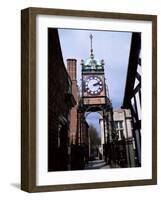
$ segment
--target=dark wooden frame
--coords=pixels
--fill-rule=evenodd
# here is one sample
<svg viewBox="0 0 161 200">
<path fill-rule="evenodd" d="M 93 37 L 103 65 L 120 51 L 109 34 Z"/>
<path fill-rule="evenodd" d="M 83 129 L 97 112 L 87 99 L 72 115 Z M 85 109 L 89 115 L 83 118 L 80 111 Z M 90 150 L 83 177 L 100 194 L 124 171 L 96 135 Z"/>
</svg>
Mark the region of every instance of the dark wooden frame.
<svg viewBox="0 0 161 200">
<path fill-rule="evenodd" d="M 152 185 L 157 184 L 157 16 L 153 15 L 131 14 L 119 13 L 99 12 L 87 11 L 65 10 L 59 9 L 37 8 L 28 8 L 21 11 L 21 189 L 28 192 L 37 192 L 54 191 L 65 190 L 88 189 L 98 188 L 117 187 L 127 186 L 146 185 Z M 90 183 L 76 184 L 60 185 L 40 186 L 36 186 L 36 17 L 38 14 L 47 15 L 69 16 L 80 17 L 104 18 L 132 20 L 151 21 L 152 23 L 152 179 L 141 180 L 119 181 L 110 182 Z"/>
</svg>

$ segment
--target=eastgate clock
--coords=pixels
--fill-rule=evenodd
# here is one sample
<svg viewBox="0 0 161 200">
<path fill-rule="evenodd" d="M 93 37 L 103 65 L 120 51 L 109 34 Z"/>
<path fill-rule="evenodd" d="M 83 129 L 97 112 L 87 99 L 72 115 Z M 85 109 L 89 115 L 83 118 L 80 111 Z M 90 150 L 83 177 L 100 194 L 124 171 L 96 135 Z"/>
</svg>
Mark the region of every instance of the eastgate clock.
<svg viewBox="0 0 161 200">
<path fill-rule="evenodd" d="M 91 76 L 87 78 L 85 82 L 85 90 L 86 90 L 88 94 L 93 95 L 99 95 L 103 89 L 103 83 L 101 79 L 102 78 L 100 78 L 96 76 Z"/>
</svg>

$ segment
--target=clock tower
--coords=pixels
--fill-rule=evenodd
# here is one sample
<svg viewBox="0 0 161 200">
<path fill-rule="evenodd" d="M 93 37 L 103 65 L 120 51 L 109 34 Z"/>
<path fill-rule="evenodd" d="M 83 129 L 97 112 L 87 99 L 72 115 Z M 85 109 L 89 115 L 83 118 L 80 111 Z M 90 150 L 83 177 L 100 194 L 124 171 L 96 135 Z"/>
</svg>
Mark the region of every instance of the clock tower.
<svg viewBox="0 0 161 200">
<path fill-rule="evenodd" d="M 96 112 L 100 113 L 103 122 L 103 126 L 101 134 L 101 148 L 102 154 L 107 162 L 110 162 L 111 158 L 109 157 L 114 153 L 111 153 L 111 145 L 115 138 L 113 122 L 113 110 L 111 100 L 110 102 L 108 91 L 106 85 L 105 79 L 104 64 L 104 60 L 100 60 L 95 58 L 93 51 L 93 37 L 94 36 L 90 35 L 90 55 L 88 59 L 84 61 L 85 60 L 81 60 L 81 64 L 82 68 L 81 72 L 82 78 L 82 86 L 81 99 L 79 103 L 78 112 L 78 129 L 77 127 L 78 144 L 86 144 L 86 140 L 85 139 L 83 139 L 88 137 L 85 132 L 83 127 L 85 126 L 87 114 L 91 112 Z"/>
<path fill-rule="evenodd" d="M 107 96 L 105 80 L 104 67 L 104 60 L 95 59 L 93 52 L 93 47 L 92 43 L 93 37 L 94 36 L 90 35 L 90 57 L 86 61 L 82 60 L 81 59 L 82 73 L 82 100 L 84 105 L 102 105 L 106 103 L 106 96 Z"/>
</svg>

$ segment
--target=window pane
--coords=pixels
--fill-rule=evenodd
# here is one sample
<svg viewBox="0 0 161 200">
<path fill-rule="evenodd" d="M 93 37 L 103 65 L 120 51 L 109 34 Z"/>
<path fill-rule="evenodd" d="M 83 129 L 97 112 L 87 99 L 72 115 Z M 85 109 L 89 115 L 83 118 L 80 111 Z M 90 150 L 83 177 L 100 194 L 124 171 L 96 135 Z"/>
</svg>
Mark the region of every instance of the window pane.
<svg viewBox="0 0 161 200">
<path fill-rule="evenodd" d="M 114 126 L 117 130 L 118 126 L 118 121 L 114 121 Z"/>
<path fill-rule="evenodd" d="M 122 128 L 123 128 L 123 122 L 121 120 L 119 123 L 119 127 Z"/>
</svg>

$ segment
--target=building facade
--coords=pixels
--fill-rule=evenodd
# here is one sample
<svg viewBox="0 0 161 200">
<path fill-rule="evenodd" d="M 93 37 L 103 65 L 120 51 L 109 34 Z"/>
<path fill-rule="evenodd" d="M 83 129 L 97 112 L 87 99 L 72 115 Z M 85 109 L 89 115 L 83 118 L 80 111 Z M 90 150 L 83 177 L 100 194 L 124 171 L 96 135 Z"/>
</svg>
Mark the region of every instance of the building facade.
<svg viewBox="0 0 161 200">
<path fill-rule="evenodd" d="M 118 150 L 119 164 L 124 166 L 125 167 L 135 167 L 135 149 L 134 140 L 132 132 L 133 131 L 132 120 L 131 111 L 128 109 L 115 109 L 113 112 L 113 117 L 115 129 L 117 133 L 118 137 Z"/>
<path fill-rule="evenodd" d="M 132 132 L 132 120 L 131 111 L 127 109 L 123 109 L 119 108 L 120 109 L 114 109 L 113 112 L 113 117 L 114 129 L 116 133 L 117 137 L 115 153 L 117 155 L 114 155 L 114 156 L 117 161 L 118 166 L 123 167 L 135 167 L 135 149 L 134 140 Z M 104 143 L 103 131 L 104 131 L 103 123 L 103 119 L 100 119 L 99 122 L 100 122 L 101 132 L 101 142 L 100 151 L 104 151 L 102 149 L 102 147 Z"/>
<path fill-rule="evenodd" d="M 55 171 L 66 170 L 68 169 L 69 161 L 68 149 L 69 143 L 69 134 L 70 118 L 70 114 L 71 108 L 75 106 L 76 102 L 72 93 L 72 82 L 65 67 L 63 60 L 58 33 L 57 29 L 49 28 L 48 31 L 48 171 Z"/>
<path fill-rule="evenodd" d="M 133 125 L 133 136 L 135 140 L 135 147 L 136 145 L 135 153 L 135 157 L 137 165 L 137 166 L 141 166 L 141 34 L 139 33 L 132 33 L 131 46 L 129 60 L 128 69 L 125 88 L 124 97 L 122 108 L 129 109 L 131 110 Z"/>
</svg>

